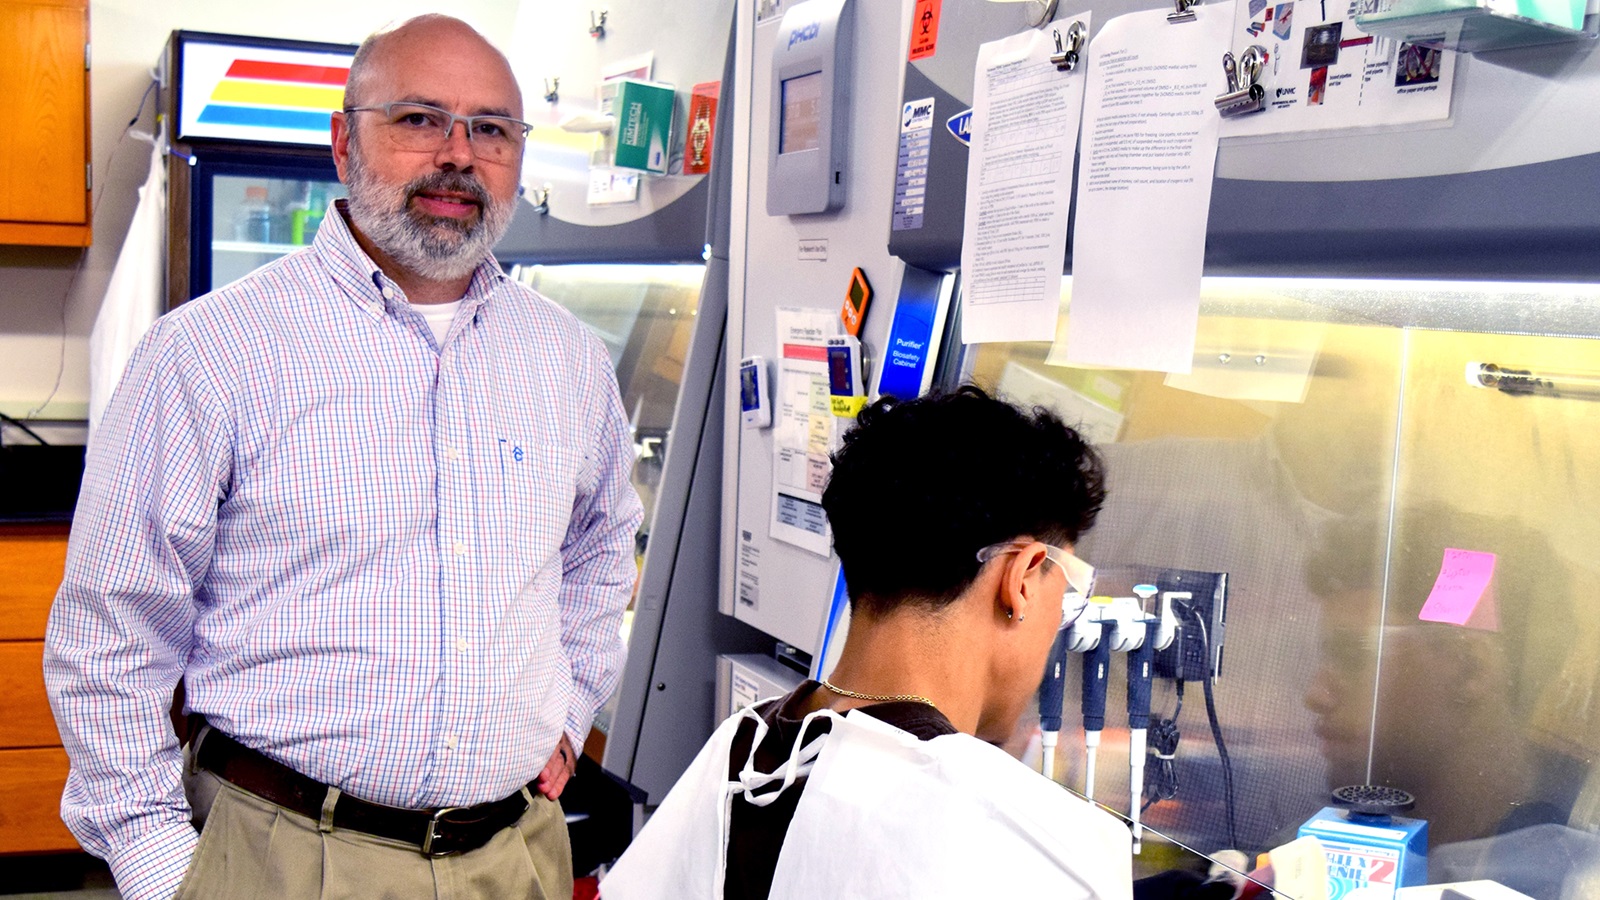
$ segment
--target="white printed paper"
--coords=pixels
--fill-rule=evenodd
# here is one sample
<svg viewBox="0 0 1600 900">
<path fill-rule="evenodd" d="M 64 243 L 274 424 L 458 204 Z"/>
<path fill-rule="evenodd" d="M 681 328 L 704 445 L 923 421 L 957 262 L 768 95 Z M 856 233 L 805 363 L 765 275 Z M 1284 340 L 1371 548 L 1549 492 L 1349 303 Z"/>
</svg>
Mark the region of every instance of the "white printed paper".
<svg viewBox="0 0 1600 900">
<path fill-rule="evenodd" d="M 976 64 L 962 255 L 962 339 L 965 343 L 1051 340 L 1055 332 L 1064 257 L 1075 147 L 1082 113 L 1086 66 L 1081 63 L 1070 71 L 1062 71 L 1049 61 L 1058 31 L 1063 36 L 1073 20 L 1090 27 L 1090 16 L 1085 13 L 1057 20 L 1048 30 L 1033 29 L 980 47 Z"/>
<path fill-rule="evenodd" d="M 774 423 L 773 498 L 770 536 L 826 557 L 831 554 L 831 534 L 820 502 L 831 468 L 829 457 L 835 442 L 835 417 L 831 414 L 826 339 L 841 332 L 836 311 L 816 309 L 781 308 L 776 311 L 776 342 L 778 349 Z"/>
<path fill-rule="evenodd" d="M 1359 4 L 1343 0 L 1238 0 L 1233 29 L 1225 46 L 1237 57 L 1253 44 L 1267 52 L 1260 82 L 1267 91 L 1264 111 L 1225 120 L 1221 132 L 1224 137 L 1305 132 L 1358 127 L 1403 125 L 1448 119 L 1456 59 L 1454 51 L 1432 49 L 1362 32 L 1352 17 Z M 1459 24 L 1439 26 L 1438 39 L 1452 42 L 1459 33 Z"/>
<path fill-rule="evenodd" d="M 1205 239 L 1220 120 L 1212 99 L 1226 88 L 1218 53 L 1232 24 L 1232 4 L 1207 3 L 1196 8 L 1196 21 L 1169 24 L 1164 8 L 1128 14 L 1109 21 L 1090 45 L 1089 73 L 1074 230 L 1073 285 L 1066 354 L 1068 364 L 1179 372 L 1189 372 L 1198 317 Z"/>
</svg>

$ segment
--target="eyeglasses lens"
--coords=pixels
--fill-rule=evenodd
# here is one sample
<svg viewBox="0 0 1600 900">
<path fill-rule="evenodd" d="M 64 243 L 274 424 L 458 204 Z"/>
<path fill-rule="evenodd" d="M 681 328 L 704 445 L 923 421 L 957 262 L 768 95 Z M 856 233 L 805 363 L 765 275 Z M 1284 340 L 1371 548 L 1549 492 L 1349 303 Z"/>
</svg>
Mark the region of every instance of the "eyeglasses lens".
<svg viewBox="0 0 1600 900">
<path fill-rule="evenodd" d="M 475 155 L 487 161 L 500 163 L 514 160 L 522 145 L 526 126 L 514 119 L 495 116 L 456 117 L 445 111 L 429 106 L 397 103 L 390 106 L 386 129 L 397 146 L 404 150 L 427 152 L 436 151 L 448 141 L 457 121 L 461 122 L 466 131 Z"/>
</svg>

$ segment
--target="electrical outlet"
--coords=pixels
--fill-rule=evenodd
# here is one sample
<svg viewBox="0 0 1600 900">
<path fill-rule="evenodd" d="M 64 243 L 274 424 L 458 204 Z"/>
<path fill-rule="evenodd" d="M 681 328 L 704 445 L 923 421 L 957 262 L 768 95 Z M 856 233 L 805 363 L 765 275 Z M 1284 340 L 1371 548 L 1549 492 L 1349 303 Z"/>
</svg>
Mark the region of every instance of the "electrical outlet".
<svg viewBox="0 0 1600 900">
<path fill-rule="evenodd" d="M 1227 574 L 1174 569 L 1164 569 L 1149 573 L 1157 576 L 1146 580 L 1160 588 L 1161 595 L 1170 592 L 1189 592 L 1193 597 L 1186 601 L 1174 601 L 1173 611 L 1178 621 L 1178 631 L 1171 646 L 1155 654 L 1155 677 L 1198 682 L 1209 672 L 1212 677 L 1220 677 L 1225 637 Z M 1204 622 L 1203 631 L 1198 622 Z"/>
</svg>

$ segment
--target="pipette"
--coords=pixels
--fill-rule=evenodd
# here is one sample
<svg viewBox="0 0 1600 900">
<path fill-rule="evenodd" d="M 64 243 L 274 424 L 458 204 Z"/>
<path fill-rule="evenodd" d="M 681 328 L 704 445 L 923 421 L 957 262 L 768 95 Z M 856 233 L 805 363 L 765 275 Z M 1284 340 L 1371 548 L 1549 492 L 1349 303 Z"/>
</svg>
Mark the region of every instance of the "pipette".
<svg viewBox="0 0 1600 900">
<path fill-rule="evenodd" d="M 1097 754 L 1105 719 L 1106 686 L 1111 650 L 1109 636 L 1104 634 L 1105 627 L 1100 620 L 1100 611 L 1105 608 L 1101 598 L 1094 598 L 1084 613 L 1069 631 L 1071 651 L 1083 653 L 1083 677 L 1081 701 L 1086 762 L 1084 795 L 1092 799 L 1094 794 Z"/>
<path fill-rule="evenodd" d="M 1041 771 L 1046 778 L 1054 779 L 1055 751 L 1063 721 L 1064 683 L 1070 638 L 1067 631 L 1062 631 L 1057 634 L 1049 655 L 1045 673 L 1039 689 L 1039 705 L 1042 754 Z"/>
</svg>

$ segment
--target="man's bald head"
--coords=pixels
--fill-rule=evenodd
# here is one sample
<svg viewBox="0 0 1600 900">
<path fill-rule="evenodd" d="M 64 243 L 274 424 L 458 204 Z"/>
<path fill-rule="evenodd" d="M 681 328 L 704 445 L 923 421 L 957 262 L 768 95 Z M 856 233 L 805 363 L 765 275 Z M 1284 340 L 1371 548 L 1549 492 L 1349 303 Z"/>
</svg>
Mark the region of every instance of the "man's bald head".
<svg viewBox="0 0 1600 900">
<path fill-rule="evenodd" d="M 344 107 L 349 108 L 389 101 L 397 98 L 374 96 L 376 86 L 390 66 L 411 64 L 449 47 L 460 52 L 480 52 L 496 61 L 510 84 L 517 84 L 510 63 L 503 53 L 466 22 L 448 15 L 429 13 L 388 25 L 371 35 L 361 44 L 353 58 L 344 94 Z M 516 115 L 521 115 L 520 91 L 518 89 Z"/>
</svg>

